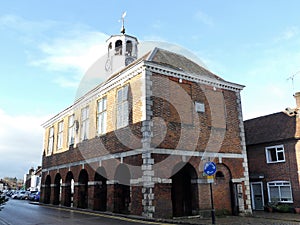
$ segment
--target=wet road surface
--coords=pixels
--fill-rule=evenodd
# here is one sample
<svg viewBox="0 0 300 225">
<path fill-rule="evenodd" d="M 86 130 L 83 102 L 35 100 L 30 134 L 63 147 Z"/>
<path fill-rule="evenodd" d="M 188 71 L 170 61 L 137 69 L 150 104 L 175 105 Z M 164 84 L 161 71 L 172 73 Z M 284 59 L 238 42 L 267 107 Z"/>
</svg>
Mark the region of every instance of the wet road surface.
<svg viewBox="0 0 300 225">
<path fill-rule="evenodd" d="M 102 225 L 127 225 L 131 224 L 135 225 L 150 225 L 148 224 L 156 225 L 163 224 L 161 223 L 135 220 L 135 219 L 126 218 L 109 215 L 101 215 L 96 213 L 85 211 L 76 211 L 64 208 L 56 208 L 39 205 L 29 204 L 29 202 L 25 200 L 16 200 L 10 199 L 6 204 L 0 213 L 0 225 L 55 225 L 59 224 L 68 225 Z"/>
</svg>

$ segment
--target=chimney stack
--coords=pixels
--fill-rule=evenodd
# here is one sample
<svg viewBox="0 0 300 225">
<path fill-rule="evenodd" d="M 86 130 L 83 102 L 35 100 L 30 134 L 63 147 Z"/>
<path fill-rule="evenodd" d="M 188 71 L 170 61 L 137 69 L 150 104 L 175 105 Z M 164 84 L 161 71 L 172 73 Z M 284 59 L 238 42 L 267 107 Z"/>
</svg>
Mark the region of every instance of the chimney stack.
<svg viewBox="0 0 300 225">
<path fill-rule="evenodd" d="M 294 96 L 296 100 L 296 107 L 299 108 L 300 108 L 300 92 L 296 92 L 294 95 Z"/>
</svg>

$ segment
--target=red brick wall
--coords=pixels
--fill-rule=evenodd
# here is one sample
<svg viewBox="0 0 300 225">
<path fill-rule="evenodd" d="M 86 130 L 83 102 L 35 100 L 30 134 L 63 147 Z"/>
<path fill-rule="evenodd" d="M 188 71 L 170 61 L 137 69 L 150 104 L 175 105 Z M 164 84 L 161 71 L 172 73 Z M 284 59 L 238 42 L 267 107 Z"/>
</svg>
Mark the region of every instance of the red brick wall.
<svg viewBox="0 0 300 225">
<path fill-rule="evenodd" d="M 275 142 L 266 144 L 247 146 L 247 152 L 249 169 L 250 177 L 252 173 L 253 174 L 264 174 L 264 179 L 262 180 L 264 184 L 265 202 L 266 203 L 268 202 L 267 187 L 267 182 L 274 181 L 290 181 L 292 185 L 293 197 L 295 207 L 296 206 L 300 206 L 300 189 L 299 185 L 298 172 L 297 174 L 298 169 L 295 152 L 295 148 L 296 140 L 289 140 L 291 141 L 279 142 Z M 281 145 L 282 143 L 284 146 L 285 158 L 285 162 L 279 163 L 267 163 L 266 159 L 265 148 L 270 146 Z"/>
<path fill-rule="evenodd" d="M 186 150 L 204 151 L 206 149 L 212 130 L 212 113 L 210 106 L 215 104 L 219 104 L 220 100 L 220 96 L 223 96 L 224 106 L 224 111 L 225 115 L 221 114 L 220 116 L 225 118 L 226 127 L 224 127 L 224 140 L 217 151 L 222 152 L 241 153 L 242 151 L 241 147 L 239 123 L 237 98 L 236 93 L 232 91 L 219 89 L 213 90 L 210 86 L 202 85 L 190 82 L 185 82 L 179 83 L 177 78 L 169 78 L 171 81 L 166 81 L 167 78 L 161 75 L 155 74 L 153 77 L 153 94 L 152 98 L 153 102 L 153 117 L 158 117 L 164 120 L 165 124 L 164 128 L 161 127 L 161 123 L 154 127 L 154 130 L 159 131 L 166 134 L 162 140 L 161 135 L 155 135 L 152 139 L 152 146 L 160 148 L 174 149 L 178 147 L 180 138 L 184 138 L 184 146 Z M 189 104 L 196 101 L 201 102 L 205 104 L 205 113 L 196 113 L 193 105 Z M 195 132 L 194 121 L 186 119 L 194 116 L 199 122 L 200 127 L 199 137 L 194 137 Z M 187 102 L 182 105 L 190 110 L 180 108 L 175 102 Z M 196 147 L 188 140 L 194 140 L 194 139 L 199 141 Z M 215 136 L 216 139 L 223 139 L 222 132 L 220 136 Z M 208 101 L 206 96 L 208 93 L 212 96 Z M 217 119 L 219 115 L 214 114 L 214 118 Z M 182 137 L 183 133 L 187 135 L 187 137 Z M 215 94 L 218 99 L 213 97 Z M 219 125 L 219 122 L 213 124 Z M 185 94 L 181 94 L 183 90 Z M 160 131 L 161 128 L 164 132 Z"/>
</svg>

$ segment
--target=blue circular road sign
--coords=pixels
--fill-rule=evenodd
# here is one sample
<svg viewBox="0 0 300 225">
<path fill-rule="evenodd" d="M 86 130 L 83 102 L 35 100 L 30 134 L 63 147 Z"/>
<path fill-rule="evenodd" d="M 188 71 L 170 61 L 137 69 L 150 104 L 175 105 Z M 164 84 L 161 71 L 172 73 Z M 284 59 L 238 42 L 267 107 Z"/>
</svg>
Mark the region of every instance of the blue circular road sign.
<svg viewBox="0 0 300 225">
<path fill-rule="evenodd" d="M 206 162 L 204 166 L 204 173 L 208 175 L 209 176 L 211 176 L 215 174 L 216 172 L 216 164 L 213 162 Z"/>
</svg>

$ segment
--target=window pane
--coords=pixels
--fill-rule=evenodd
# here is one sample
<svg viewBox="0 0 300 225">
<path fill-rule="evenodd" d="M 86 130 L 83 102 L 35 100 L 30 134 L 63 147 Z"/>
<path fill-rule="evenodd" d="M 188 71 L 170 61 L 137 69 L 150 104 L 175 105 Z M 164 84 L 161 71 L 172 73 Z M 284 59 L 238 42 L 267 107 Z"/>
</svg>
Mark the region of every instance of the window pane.
<svg viewBox="0 0 300 225">
<path fill-rule="evenodd" d="M 123 101 L 126 101 L 128 98 L 128 85 L 126 85 L 123 89 L 123 98 L 122 96 Z"/>
<path fill-rule="evenodd" d="M 106 100 L 106 98 L 103 98 L 103 111 L 107 110 L 106 109 L 107 98 Z"/>
<path fill-rule="evenodd" d="M 103 108 L 103 103 L 101 99 L 99 102 L 98 100 L 98 112 L 102 112 Z"/>
<path fill-rule="evenodd" d="M 129 114 L 128 116 L 129 112 L 128 114 L 128 102 L 126 102 L 128 101 L 124 102 L 123 107 L 123 124 L 121 125 L 125 126 L 128 125 Z"/>
<path fill-rule="evenodd" d="M 279 152 L 277 153 L 278 157 L 278 161 L 280 161 L 284 160 L 284 152 Z"/>
<path fill-rule="evenodd" d="M 117 108 L 117 128 L 121 127 L 122 125 L 122 105 L 118 105 Z"/>
<path fill-rule="evenodd" d="M 270 197 L 270 201 L 279 201 L 280 198 L 279 193 L 279 188 L 277 187 L 269 187 Z"/>
<path fill-rule="evenodd" d="M 285 201 L 289 201 L 292 200 L 291 195 L 291 191 L 290 186 L 282 186 L 281 188 L 280 186 L 281 196 L 281 200 Z"/>
<path fill-rule="evenodd" d="M 102 133 L 106 133 L 106 119 L 107 121 L 106 116 L 106 111 L 104 111 L 102 117 Z"/>
<path fill-rule="evenodd" d="M 101 133 L 102 129 L 102 113 L 98 115 L 98 122 L 97 120 L 98 124 L 98 134 L 101 134 L 102 132 Z"/>
<path fill-rule="evenodd" d="M 269 151 L 270 161 L 271 161 L 274 162 L 272 161 L 277 161 L 276 155 L 276 151 L 275 148 L 270 149 L 267 151 Z"/>
<path fill-rule="evenodd" d="M 119 89 L 117 93 L 117 100 L 118 104 L 122 102 L 122 89 Z"/>
</svg>

